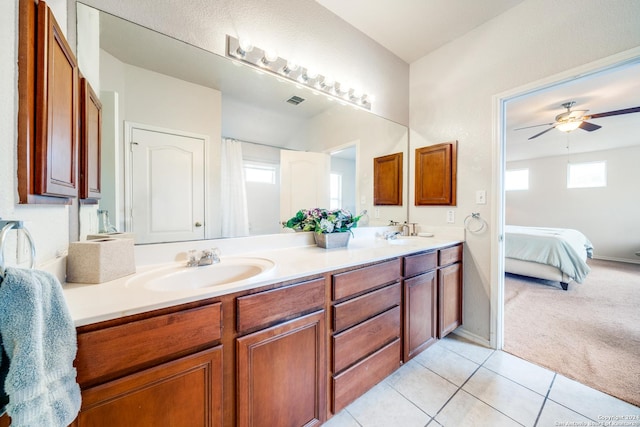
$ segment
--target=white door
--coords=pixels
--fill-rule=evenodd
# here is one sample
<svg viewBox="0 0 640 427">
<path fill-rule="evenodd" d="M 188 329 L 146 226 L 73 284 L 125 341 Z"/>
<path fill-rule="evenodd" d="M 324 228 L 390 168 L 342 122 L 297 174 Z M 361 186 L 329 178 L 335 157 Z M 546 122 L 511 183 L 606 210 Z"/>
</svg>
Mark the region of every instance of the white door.
<svg viewBox="0 0 640 427">
<path fill-rule="evenodd" d="M 322 153 L 301 152 L 286 150 L 281 150 L 281 201 L 280 214 L 283 222 L 294 216 L 299 209 L 320 208 L 329 208 L 330 164 L 330 155 Z"/>
<path fill-rule="evenodd" d="M 205 138 L 190 136 L 183 133 L 136 125 L 130 127 L 131 169 L 130 202 L 131 228 L 137 243 L 151 243 L 200 239 L 205 237 L 205 220 L 204 162 Z"/>
</svg>

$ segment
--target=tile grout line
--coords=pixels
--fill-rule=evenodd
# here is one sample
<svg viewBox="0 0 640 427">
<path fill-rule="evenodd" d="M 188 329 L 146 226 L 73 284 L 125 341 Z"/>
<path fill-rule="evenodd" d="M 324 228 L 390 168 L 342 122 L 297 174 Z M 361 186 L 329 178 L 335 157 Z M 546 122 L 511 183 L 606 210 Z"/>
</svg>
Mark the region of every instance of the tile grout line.
<svg viewBox="0 0 640 427">
<path fill-rule="evenodd" d="M 549 396 L 557 375 L 554 371 L 554 375 L 551 382 L 549 386 L 546 394 L 535 421 L 533 427 L 537 427 L 540 417 L 541 416 Z"/>
</svg>

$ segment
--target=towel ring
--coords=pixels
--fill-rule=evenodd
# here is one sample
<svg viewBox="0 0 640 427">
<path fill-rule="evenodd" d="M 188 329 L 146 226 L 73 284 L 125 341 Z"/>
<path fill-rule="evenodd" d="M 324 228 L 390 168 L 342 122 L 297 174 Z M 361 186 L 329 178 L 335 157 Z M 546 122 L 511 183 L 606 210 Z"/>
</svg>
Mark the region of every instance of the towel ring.
<svg viewBox="0 0 640 427">
<path fill-rule="evenodd" d="M 480 217 L 480 213 L 473 213 L 465 218 L 464 223 L 465 229 L 474 234 L 478 234 L 484 231 L 489 226 L 484 219 Z M 476 228 L 471 228 L 471 222 L 479 222 L 479 226 L 475 227 Z"/>
<path fill-rule="evenodd" d="M 35 268 L 35 245 L 32 237 L 28 229 L 24 226 L 22 221 L 8 220 L 0 220 L 0 278 L 4 278 L 5 274 L 4 251 L 5 240 L 8 233 L 12 228 L 18 229 L 22 229 L 27 238 L 30 246 L 31 258 L 31 263 L 30 268 Z"/>
</svg>

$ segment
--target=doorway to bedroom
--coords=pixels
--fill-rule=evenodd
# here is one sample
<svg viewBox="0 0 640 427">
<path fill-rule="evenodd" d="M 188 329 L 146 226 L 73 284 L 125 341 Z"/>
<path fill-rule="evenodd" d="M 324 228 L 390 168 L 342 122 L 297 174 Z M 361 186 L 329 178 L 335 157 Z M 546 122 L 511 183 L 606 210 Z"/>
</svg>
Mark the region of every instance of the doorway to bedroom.
<svg viewBox="0 0 640 427">
<path fill-rule="evenodd" d="M 503 225 L 579 230 L 593 243 L 595 259 L 586 261 L 590 271 L 580 283 L 569 281 L 567 292 L 544 271 L 544 266 L 529 263 L 515 274 L 505 273 L 505 258 L 499 260 L 499 299 L 497 343 L 503 350 L 640 406 L 640 387 L 627 380 L 640 372 L 636 364 L 640 319 L 634 308 L 639 304 L 640 260 L 634 253 L 640 248 L 640 226 L 636 220 L 640 214 L 640 204 L 632 197 L 634 184 L 640 177 L 637 166 L 640 152 L 640 112 L 596 116 L 601 113 L 618 111 L 640 106 L 640 59 L 636 51 L 635 56 L 592 65 L 559 79 L 534 85 L 502 98 L 502 152 L 499 197 L 499 234 L 504 235 Z M 564 112 L 584 119 L 588 124 L 568 132 L 559 131 L 558 116 Z M 505 244 L 500 251 L 499 258 L 504 256 Z"/>
</svg>

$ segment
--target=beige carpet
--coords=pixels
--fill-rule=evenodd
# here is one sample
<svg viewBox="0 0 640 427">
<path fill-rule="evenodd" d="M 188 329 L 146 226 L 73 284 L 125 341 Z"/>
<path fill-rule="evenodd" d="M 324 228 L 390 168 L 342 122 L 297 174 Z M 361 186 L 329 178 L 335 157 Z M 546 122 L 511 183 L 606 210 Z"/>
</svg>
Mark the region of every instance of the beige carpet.
<svg viewBox="0 0 640 427">
<path fill-rule="evenodd" d="M 583 284 L 572 283 L 565 292 L 556 283 L 507 274 L 505 282 L 505 351 L 530 361 L 640 407 L 640 265 L 597 260 L 588 260 L 592 270 Z"/>
</svg>

